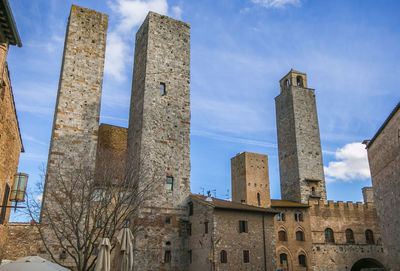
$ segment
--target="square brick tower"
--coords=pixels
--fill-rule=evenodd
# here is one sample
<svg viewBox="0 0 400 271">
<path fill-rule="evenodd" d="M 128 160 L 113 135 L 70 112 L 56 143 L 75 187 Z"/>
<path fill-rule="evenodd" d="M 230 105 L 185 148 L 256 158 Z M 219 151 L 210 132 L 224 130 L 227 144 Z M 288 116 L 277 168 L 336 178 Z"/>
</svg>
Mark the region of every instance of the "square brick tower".
<svg viewBox="0 0 400 271">
<path fill-rule="evenodd" d="M 270 195 L 269 179 L 268 160 L 268 155 L 246 152 L 241 152 L 231 159 L 231 177 L 232 197 L 232 201 L 266 208 L 269 208 L 271 204 Z"/>
<path fill-rule="evenodd" d="M 280 176 L 282 199 L 294 201 L 307 204 L 310 198 L 317 198 L 326 201 L 326 191 L 322 159 L 319 129 L 315 98 L 315 90 L 307 88 L 307 79 L 306 74 L 292 70 L 280 80 L 280 94 L 275 98 L 279 156 Z"/>
<path fill-rule="evenodd" d="M 189 261 L 188 256 L 188 245 L 185 228 L 187 219 L 187 202 L 190 191 L 190 28 L 189 24 L 150 12 L 136 34 L 133 79 L 128 137 L 127 164 L 127 171 L 134 181 L 138 181 L 140 185 L 152 184 L 152 189 L 147 194 L 147 199 L 141 208 L 141 215 L 144 225 L 135 235 L 135 270 L 187 270 Z"/>
<path fill-rule="evenodd" d="M 55 180 L 62 177 L 67 180 L 73 170 L 83 167 L 90 172 L 94 171 L 96 150 L 98 134 L 98 127 L 102 87 L 108 16 L 88 9 L 72 5 L 67 27 L 59 83 L 47 166 L 47 170 L 43 200 L 43 206 L 51 203 L 50 191 L 58 188 Z M 45 219 L 42 211 L 41 220 Z"/>
</svg>

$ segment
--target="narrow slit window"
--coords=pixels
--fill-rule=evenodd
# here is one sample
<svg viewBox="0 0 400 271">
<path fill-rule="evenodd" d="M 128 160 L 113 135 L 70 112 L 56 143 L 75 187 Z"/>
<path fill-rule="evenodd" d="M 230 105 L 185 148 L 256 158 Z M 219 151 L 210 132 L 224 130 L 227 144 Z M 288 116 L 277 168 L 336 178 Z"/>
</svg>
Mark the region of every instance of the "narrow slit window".
<svg viewBox="0 0 400 271">
<path fill-rule="evenodd" d="M 172 176 L 168 176 L 166 179 L 166 190 L 172 191 L 173 189 L 173 178 Z"/>
<path fill-rule="evenodd" d="M 208 222 L 204 222 L 204 230 L 205 234 L 208 234 Z"/>
<path fill-rule="evenodd" d="M 243 261 L 244 263 L 248 263 L 250 262 L 249 255 L 249 250 L 243 250 Z"/>
<path fill-rule="evenodd" d="M 171 252 L 170 250 L 166 250 L 164 256 L 164 263 L 171 263 Z"/>
<path fill-rule="evenodd" d="M 160 85 L 160 95 L 162 96 L 166 95 L 166 84 L 161 82 Z"/>
</svg>

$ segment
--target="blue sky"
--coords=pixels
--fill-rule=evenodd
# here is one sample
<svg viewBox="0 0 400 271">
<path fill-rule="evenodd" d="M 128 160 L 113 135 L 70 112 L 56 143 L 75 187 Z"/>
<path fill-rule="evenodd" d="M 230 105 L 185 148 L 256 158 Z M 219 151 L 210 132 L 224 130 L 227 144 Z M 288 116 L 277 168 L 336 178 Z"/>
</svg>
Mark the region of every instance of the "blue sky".
<svg viewBox="0 0 400 271">
<path fill-rule="evenodd" d="M 316 95 L 328 195 L 330 200 L 362 201 L 361 188 L 371 184 L 365 150 L 359 143 L 372 137 L 400 99 L 397 82 L 400 71 L 400 32 L 398 28 L 400 5 L 399 1 L 341 0 L 334 1 L 290 0 L 202 0 L 195 1 L 171 0 L 115 0 L 101 1 L 37 0 L 33 1 L 9 0 L 23 44 L 23 48 L 11 47 L 8 59 L 16 105 L 25 150 L 20 159 L 19 171 L 30 174 L 29 186 L 33 187 L 40 178 L 40 167 L 46 163 L 60 70 L 66 24 L 71 3 L 109 14 L 109 25 L 100 122 L 127 127 L 133 62 L 134 36 L 149 9 L 191 23 L 191 107 L 192 111 L 191 132 L 191 188 L 193 193 L 215 189 L 218 197 L 226 199 L 230 185 L 230 158 L 243 150 L 268 154 L 272 198 L 280 198 L 274 97 L 279 94 L 279 80 L 292 68 L 308 74 L 308 87 L 316 89 Z"/>
</svg>

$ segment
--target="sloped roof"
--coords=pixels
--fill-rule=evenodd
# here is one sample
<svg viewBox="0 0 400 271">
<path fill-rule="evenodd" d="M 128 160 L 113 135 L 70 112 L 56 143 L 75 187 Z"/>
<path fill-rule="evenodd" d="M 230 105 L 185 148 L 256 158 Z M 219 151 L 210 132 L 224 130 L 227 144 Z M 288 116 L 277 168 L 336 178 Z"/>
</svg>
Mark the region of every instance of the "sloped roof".
<svg viewBox="0 0 400 271">
<path fill-rule="evenodd" d="M 13 45 L 17 45 L 19 47 L 23 46 L 22 45 L 21 40 L 15 22 L 12 12 L 9 5 L 8 0 L 0 0 L 0 21 L 1 25 L 0 29 L 4 32 L 5 37 L 9 40 L 9 44 Z"/>
<path fill-rule="evenodd" d="M 210 198 L 213 200 L 211 201 L 207 201 L 206 199 L 207 197 L 200 195 L 192 194 L 191 193 L 190 198 L 213 207 L 213 208 L 220 209 L 227 209 L 244 211 L 255 212 L 259 212 L 271 214 L 275 214 L 278 212 L 276 212 L 270 208 L 264 208 L 235 202 L 223 200 L 215 198 Z"/>
</svg>

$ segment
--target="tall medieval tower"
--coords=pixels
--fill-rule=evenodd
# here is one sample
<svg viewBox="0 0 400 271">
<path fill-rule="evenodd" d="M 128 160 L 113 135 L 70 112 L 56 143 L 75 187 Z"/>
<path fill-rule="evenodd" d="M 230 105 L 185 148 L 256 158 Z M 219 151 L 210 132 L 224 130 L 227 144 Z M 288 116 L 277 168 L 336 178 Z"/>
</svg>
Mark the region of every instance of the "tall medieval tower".
<svg viewBox="0 0 400 271">
<path fill-rule="evenodd" d="M 141 212 L 144 224 L 141 230 L 135 234 L 135 270 L 187 270 L 188 262 L 188 247 L 185 230 L 187 213 L 186 202 L 190 193 L 190 28 L 189 24 L 150 12 L 136 34 L 133 78 L 130 115 L 128 134 L 127 173 L 131 175 L 133 181 L 138 181 L 141 186 L 151 185 L 151 189 L 147 195 L 147 199 L 141 208 Z"/>
<path fill-rule="evenodd" d="M 88 9 L 72 5 L 67 27 L 59 83 L 56 105 L 49 152 L 43 202 L 43 206 L 51 203 L 51 195 L 57 188 L 57 177 L 67 180 L 73 170 L 84 167 L 84 170 L 92 174 L 94 173 L 99 117 L 102 87 L 108 16 Z M 45 214 L 41 213 L 41 220 Z"/>
<path fill-rule="evenodd" d="M 324 175 L 318 122 L 314 90 L 307 88 L 307 79 L 306 74 L 292 70 L 280 80 L 280 94 L 275 98 L 278 140 L 280 175 L 281 189 L 282 199 L 295 201 L 307 204 L 310 197 L 315 198 L 319 198 L 326 201 L 326 191 Z"/>
</svg>

